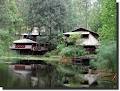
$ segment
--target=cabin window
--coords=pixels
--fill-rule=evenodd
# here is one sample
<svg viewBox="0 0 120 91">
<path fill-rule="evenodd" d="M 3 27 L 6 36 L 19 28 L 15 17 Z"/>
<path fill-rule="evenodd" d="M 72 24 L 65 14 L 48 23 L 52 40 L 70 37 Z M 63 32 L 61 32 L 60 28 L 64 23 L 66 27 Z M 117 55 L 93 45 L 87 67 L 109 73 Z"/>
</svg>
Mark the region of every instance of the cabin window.
<svg viewBox="0 0 120 91">
<path fill-rule="evenodd" d="M 64 36 L 68 37 L 71 35 L 67 34 Z"/>
<path fill-rule="evenodd" d="M 80 64 L 84 66 L 89 66 L 90 62 L 89 64 L 90 59 L 86 58 L 81 59 L 83 58 L 79 59 L 74 59 L 73 63 L 78 64 Z"/>
<path fill-rule="evenodd" d="M 24 35 L 23 38 L 27 38 L 27 35 Z"/>
<path fill-rule="evenodd" d="M 84 46 L 85 50 L 89 52 L 90 53 L 95 53 L 96 49 L 96 47 L 94 46 Z"/>
<path fill-rule="evenodd" d="M 25 48 L 25 45 L 16 45 L 15 48 Z"/>
<path fill-rule="evenodd" d="M 81 38 L 83 38 L 87 39 L 89 36 L 89 34 L 83 34 L 82 33 Z"/>
<path fill-rule="evenodd" d="M 77 60 L 74 62 L 77 64 L 81 64 L 81 61 Z"/>
<path fill-rule="evenodd" d="M 89 60 L 91 59 L 82 59 L 83 63 L 83 65 L 88 66 L 89 66 Z"/>
</svg>

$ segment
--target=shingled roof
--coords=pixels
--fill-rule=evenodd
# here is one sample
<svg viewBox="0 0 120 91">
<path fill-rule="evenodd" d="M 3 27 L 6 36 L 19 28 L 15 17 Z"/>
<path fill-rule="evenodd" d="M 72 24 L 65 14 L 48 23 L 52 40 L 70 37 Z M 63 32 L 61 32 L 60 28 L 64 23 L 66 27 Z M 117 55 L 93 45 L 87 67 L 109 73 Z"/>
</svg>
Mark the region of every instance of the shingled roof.
<svg viewBox="0 0 120 91">
<path fill-rule="evenodd" d="M 13 43 L 38 43 L 29 39 L 21 39 L 19 40 L 13 41 Z"/>
<path fill-rule="evenodd" d="M 82 28 L 78 28 L 78 29 L 71 31 L 74 32 L 85 31 L 89 32 L 93 35 L 98 38 L 99 36 L 99 34 L 95 32 Z"/>
</svg>

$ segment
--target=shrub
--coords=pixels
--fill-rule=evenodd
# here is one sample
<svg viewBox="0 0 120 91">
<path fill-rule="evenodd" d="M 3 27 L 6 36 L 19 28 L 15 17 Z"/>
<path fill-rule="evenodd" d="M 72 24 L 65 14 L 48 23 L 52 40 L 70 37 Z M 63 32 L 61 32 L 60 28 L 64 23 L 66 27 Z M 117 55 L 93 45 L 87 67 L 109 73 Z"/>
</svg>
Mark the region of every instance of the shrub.
<svg viewBox="0 0 120 91">
<path fill-rule="evenodd" d="M 70 57 L 74 56 L 75 53 L 74 48 L 70 47 L 66 47 L 62 49 L 60 53 L 62 56 Z"/>
<path fill-rule="evenodd" d="M 11 45 L 13 38 L 12 34 L 10 34 L 8 30 L 0 30 L 0 56 L 6 55 L 4 56 L 9 56 L 9 53 L 11 56 L 12 52 L 11 54 L 9 47 Z"/>
<path fill-rule="evenodd" d="M 75 50 L 75 56 L 77 57 L 82 56 L 87 54 L 87 53 L 84 48 L 80 47 L 76 47 Z"/>
<path fill-rule="evenodd" d="M 73 46 L 70 46 L 63 48 L 60 53 L 62 56 L 71 57 L 78 57 L 86 54 L 85 50 L 81 47 Z"/>
<path fill-rule="evenodd" d="M 72 44 L 72 45 L 76 44 L 76 41 L 80 40 L 80 34 L 72 34 L 72 36 L 71 34 L 69 38 L 67 38 L 67 42 L 68 44 Z"/>
<path fill-rule="evenodd" d="M 61 52 L 62 49 L 65 48 L 65 44 L 59 44 L 57 47 L 58 52 Z"/>
<path fill-rule="evenodd" d="M 100 49 L 99 47 L 96 61 L 92 61 L 92 63 L 91 64 L 95 66 L 99 69 L 110 70 L 113 72 L 116 72 L 117 70 L 117 53 L 116 42 L 114 41 L 115 42 L 103 43 L 102 42 Z"/>
<path fill-rule="evenodd" d="M 51 53 L 47 52 L 47 53 L 43 55 L 46 57 L 50 57 L 51 55 Z"/>
</svg>

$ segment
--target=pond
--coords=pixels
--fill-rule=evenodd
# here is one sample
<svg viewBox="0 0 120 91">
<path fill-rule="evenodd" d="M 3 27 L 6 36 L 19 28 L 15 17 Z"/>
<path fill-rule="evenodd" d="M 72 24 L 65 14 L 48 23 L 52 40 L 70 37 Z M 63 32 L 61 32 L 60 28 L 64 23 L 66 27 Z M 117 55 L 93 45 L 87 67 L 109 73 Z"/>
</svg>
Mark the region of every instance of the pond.
<svg viewBox="0 0 120 91">
<path fill-rule="evenodd" d="M 0 65 L 0 86 L 1 86 L 5 89 L 30 89 L 35 88 L 33 89 L 37 88 L 35 89 L 44 88 L 60 88 L 64 87 L 60 84 L 60 79 L 58 74 L 56 73 L 58 73 L 55 67 L 56 66 L 54 66 L 50 64 L 48 64 L 43 61 L 38 61 L 36 62 L 40 64 L 33 64 L 37 66 L 37 68 L 33 67 L 35 68 L 30 69 L 30 67 L 25 67 L 27 68 L 26 70 L 22 69 L 22 67 L 18 65 L 17 65 L 20 69 L 20 70 L 16 67 L 15 69 L 15 65 L 16 63 L 8 64 L 2 63 Z M 31 61 L 28 63 L 24 61 L 20 61 L 16 62 L 22 64 L 20 65 L 24 64 L 28 66 L 31 66 L 30 63 L 34 63 L 34 61 Z"/>
<path fill-rule="evenodd" d="M 83 79 L 80 78 L 85 75 L 83 74 L 79 74 L 79 72 L 77 72 L 79 69 L 79 67 L 71 65 L 57 65 L 57 66 L 47 63 L 46 63 L 42 60 L 37 61 L 31 60 L 20 60 L 11 64 L 0 63 L 0 86 L 4 88 L 2 89 L 49 89 L 47 88 L 51 89 L 70 88 L 81 88 L 83 84 L 80 83 L 83 82 Z M 88 86 L 84 88 L 94 88 L 92 89 L 99 88 L 115 88 L 116 84 L 109 80 L 99 80 L 98 79 L 97 84 L 98 85 Z M 60 69 L 64 70 L 61 73 Z M 62 68 L 59 68 L 60 67 Z"/>
</svg>

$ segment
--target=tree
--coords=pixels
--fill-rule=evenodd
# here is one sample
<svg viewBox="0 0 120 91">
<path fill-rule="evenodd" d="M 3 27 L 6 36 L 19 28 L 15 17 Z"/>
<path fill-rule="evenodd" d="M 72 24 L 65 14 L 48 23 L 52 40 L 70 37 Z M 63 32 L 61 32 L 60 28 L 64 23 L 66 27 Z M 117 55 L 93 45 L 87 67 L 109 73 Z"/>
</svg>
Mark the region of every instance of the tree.
<svg viewBox="0 0 120 91">
<path fill-rule="evenodd" d="M 0 0 L 0 8 L 1 6 L 0 10 L 1 14 L 0 12 L 0 41 L 1 43 L 0 47 L 1 55 L 7 54 L 5 55 L 9 54 L 9 47 L 13 39 L 13 37 L 17 29 L 19 31 L 20 28 L 18 27 L 21 26 L 22 22 L 22 18 L 20 16 L 18 12 L 18 9 L 16 5 L 16 0 Z"/>
<path fill-rule="evenodd" d="M 116 1 L 114 0 L 105 0 L 101 1 L 101 7 L 100 14 L 101 28 L 99 28 L 100 39 L 102 40 L 106 40 L 111 41 L 112 40 L 116 40 L 117 36 L 116 38 Z"/>
<path fill-rule="evenodd" d="M 101 4 L 100 0 L 94 0 L 94 3 L 93 0 L 90 4 L 90 7 L 88 12 L 89 14 L 88 22 L 89 28 L 93 31 L 98 32 L 98 30 L 101 26 L 100 15 L 100 10 L 101 6 L 100 8 Z"/>
<path fill-rule="evenodd" d="M 8 6 L 8 1 L 6 0 L 0 0 L 0 13 L 1 11 L 0 16 L 0 28 L 3 28 L 9 25 L 10 23 L 9 22 L 8 9 L 7 4 Z"/>
<path fill-rule="evenodd" d="M 105 43 L 103 42 L 101 46 L 98 50 L 97 58 L 96 61 L 93 62 L 94 65 L 99 69 L 110 71 L 115 72 L 117 71 L 117 50 L 116 46 L 117 48 L 116 43 L 115 41 L 110 41 L 112 42 Z"/>
<path fill-rule="evenodd" d="M 20 25 L 20 22 L 22 22 L 22 19 L 20 17 L 17 6 L 16 5 L 16 0 L 1 0 L 0 3 L 1 8 L 0 9 L 0 13 L 1 11 L 0 16 L 0 20 L 1 20 L 0 24 L 0 28 L 9 28 L 7 29 L 15 28 L 16 25 Z"/>
<path fill-rule="evenodd" d="M 29 7 L 28 14 L 28 26 L 32 27 L 36 26 L 40 28 L 43 26 L 46 28 L 48 34 L 49 31 L 49 34 L 54 33 L 60 31 L 60 32 L 64 32 L 64 22 L 65 10 L 64 1 L 60 0 L 43 0 L 45 1 L 41 0 L 31 0 L 33 1 L 29 1 L 27 2 Z M 52 32 L 53 31 L 55 32 Z"/>
</svg>

